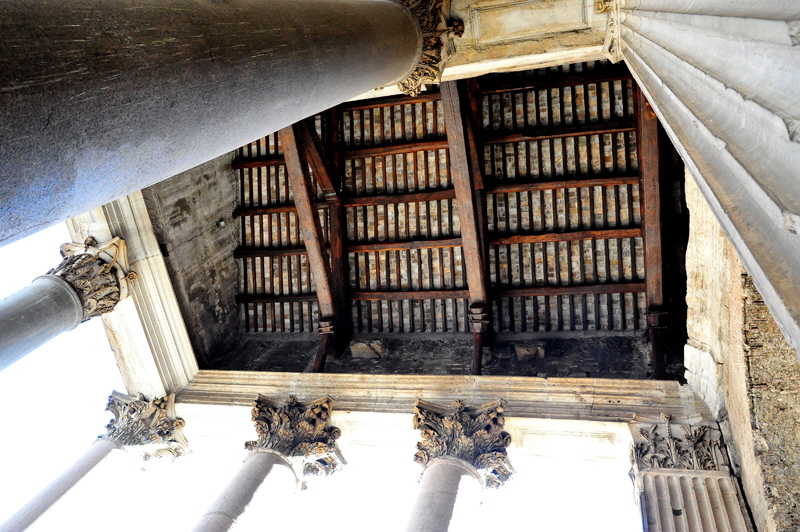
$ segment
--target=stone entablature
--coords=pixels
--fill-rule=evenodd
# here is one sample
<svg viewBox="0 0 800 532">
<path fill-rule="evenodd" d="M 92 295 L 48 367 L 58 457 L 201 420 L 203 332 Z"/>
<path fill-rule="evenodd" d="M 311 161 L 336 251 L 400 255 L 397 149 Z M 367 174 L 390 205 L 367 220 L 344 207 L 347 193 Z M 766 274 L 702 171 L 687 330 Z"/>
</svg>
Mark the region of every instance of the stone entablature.
<svg viewBox="0 0 800 532">
<path fill-rule="evenodd" d="M 513 469 L 509 463 L 506 448 L 511 444 L 511 436 L 503 430 L 506 401 L 502 400 L 469 409 L 462 400 L 454 401 L 450 409 L 420 400 L 416 402 L 414 409 L 414 428 L 421 431 L 421 441 L 417 443 L 417 452 L 414 457 L 415 461 L 424 466 L 441 457 L 450 457 L 459 459 L 476 468 L 480 474 L 486 486 L 497 488 L 510 479 Z"/>
</svg>

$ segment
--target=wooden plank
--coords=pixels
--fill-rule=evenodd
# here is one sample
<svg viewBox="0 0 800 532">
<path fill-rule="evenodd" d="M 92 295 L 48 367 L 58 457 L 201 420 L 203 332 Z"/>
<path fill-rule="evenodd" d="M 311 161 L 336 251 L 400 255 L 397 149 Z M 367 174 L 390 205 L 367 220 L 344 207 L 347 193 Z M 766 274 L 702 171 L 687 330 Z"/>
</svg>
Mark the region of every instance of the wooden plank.
<svg viewBox="0 0 800 532">
<path fill-rule="evenodd" d="M 303 146 L 304 152 L 314 172 L 314 177 L 322 190 L 326 197 L 333 196 L 334 198 L 338 197 L 338 183 L 334 183 L 334 173 L 330 163 L 325 154 L 322 143 L 315 129 L 309 126 L 308 121 L 301 121 L 295 125 L 298 137 L 297 140 Z"/>
<path fill-rule="evenodd" d="M 265 167 L 284 164 L 285 160 L 283 154 L 271 154 L 266 156 L 258 157 L 237 158 L 232 163 L 232 169 L 241 169 Z"/>
<path fill-rule="evenodd" d="M 386 291 L 364 292 L 355 292 L 351 293 L 350 298 L 357 301 L 391 301 L 414 300 L 447 299 L 463 299 L 469 297 L 469 290 L 422 290 L 420 291 Z"/>
<path fill-rule="evenodd" d="M 437 92 L 424 92 L 415 97 L 401 95 L 368 99 L 346 102 L 340 105 L 339 109 L 346 111 L 359 110 L 410 104 L 423 103 L 437 101 L 441 100 L 441 95 Z"/>
<path fill-rule="evenodd" d="M 461 108 L 462 103 L 457 82 L 443 82 L 440 87 L 445 126 L 450 147 L 451 173 L 458 209 L 459 222 L 463 241 L 464 266 L 468 284 L 471 304 L 487 304 L 487 287 L 482 247 L 479 236 L 478 216 L 475 199 L 473 195 L 474 183 L 470 174 L 469 157 Z"/>
<path fill-rule="evenodd" d="M 518 297 L 541 296 L 557 296 L 591 294 L 641 293 L 645 291 L 645 283 L 637 282 L 639 283 L 615 283 L 584 285 L 557 286 L 530 287 L 495 290 L 496 297 Z"/>
<path fill-rule="evenodd" d="M 619 63 L 615 65 L 610 65 L 579 73 L 571 72 L 556 72 L 548 71 L 546 76 L 540 78 L 506 77 L 494 81 L 489 78 L 483 78 L 481 86 L 482 92 L 487 94 L 521 90 L 543 90 L 570 86 L 594 84 L 619 80 L 630 80 L 632 76 L 624 63 Z"/>
<path fill-rule="evenodd" d="M 543 140 L 568 137 L 610 134 L 635 131 L 635 123 L 631 120 L 618 120 L 613 121 L 567 126 L 530 128 L 512 131 L 501 131 L 484 134 L 484 144 L 493 144 Z"/>
<path fill-rule="evenodd" d="M 504 236 L 490 236 L 490 245 L 519 244 L 585 240 L 590 239 L 604 239 L 627 238 L 642 237 L 642 228 L 627 228 L 623 229 L 589 230 L 554 233 L 530 234 L 519 234 Z"/>
<path fill-rule="evenodd" d="M 252 216 L 266 215 L 289 212 L 295 212 L 297 207 L 293 204 L 282 204 L 280 205 L 274 205 L 250 207 L 237 207 L 234 211 L 233 216 L 236 218 Z M 327 203 L 318 201 L 314 201 L 312 206 L 316 209 L 327 209 L 328 207 Z"/>
<path fill-rule="evenodd" d="M 641 195 L 645 264 L 647 320 L 648 328 L 653 345 L 653 359 L 654 377 L 665 378 L 665 362 L 661 339 L 664 306 L 662 245 L 661 230 L 661 211 L 660 168 L 658 138 L 658 119 L 646 98 L 637 87 L 635 95 L 637 126 L 637 137 L 638 157 L 642 191 Z"/>
<path fill-rule="evenodd" d="M 265 257 L 287 256 L 298 255 L 304 255 L 308 252 L 304 246 L 299 247 L 273 248 L 264 248 L 240 246 L 235 249 L 234 254 L 234 258 Z"/>
<path fill-rule="evenodd" d="M 381 251 L 404 250 L 431 249 L 462 246 L 462 238 L 450 238 L 448 239 L 442 239 L 422 240 L 399 242 L 381 242 L 351 245 L 347 246 L 348 252 L 366 252 Z"/>
<path fill-rule="evenodd" d="M 354 158 L 377 157 L 429 150 L 447 149 L 448 145 L 447 139 L 432 139 L 430 140 L 398 143 L 381 145 L 348 150 L 342 152 L 343 157 L 348 158 Z"/>
<path fill-rule="evenodd" d="M 309 302 L 317 301 L 317 296 L 314 292 L 307 294 L 294 294 L 284 295 L 262 294 L 242 294 L 236 295 L 235 300 L 237 304 L 250 304 L 265 303 L 269 304 L 280 303 Z"/>
<path fill-rule="evenodd" d="M 321 318 L 333 317 L 336 313 L 331 289 L 330 276 L 330 268 L 323 247 L 324 246 L 321 229 L 315 206 L 313 204 L 314 197 L 306 163 L 301 157 L 297 141 L 296 126 L 292 126 L 283 129 L 278 133 L 286 159 L 287 178 L 293 194 L 298 217 L 308 255 L 310 269 L 315 282 Z"/>
<path fill-rule="evenodd" d="M 344 205 L 348 207 L 371 205 L 384 205 L 406 203 L 413 203 L 429 201 L 449 200 L 455 198 L 455 190 L 450 189 L 426 191 L 413 193 L 355 197 L 345 198 Z"/>
<path fill-rule="evenodd" d="M 567 188 L 579 188 L 601 186 L 612 186 L 619 185 L 640 184 L 640 176 L 609 176 L 600 178 L 586 179 L 574 179 L 559 181 L 544 181 L 529 183 L 512 183 L 499 185 L 486 189 L 486 193 L 512 193 L 543 190 L 549 190 Z"/>
</svg>

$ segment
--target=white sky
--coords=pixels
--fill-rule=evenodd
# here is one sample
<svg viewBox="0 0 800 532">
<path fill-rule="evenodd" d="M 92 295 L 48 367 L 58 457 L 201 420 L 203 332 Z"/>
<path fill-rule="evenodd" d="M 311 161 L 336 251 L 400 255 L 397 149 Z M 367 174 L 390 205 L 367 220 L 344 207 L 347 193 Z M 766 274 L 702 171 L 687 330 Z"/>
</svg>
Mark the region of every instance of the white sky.
<svg viewBox="0 0 800 532">
<path fill-rule="evenodd" d="M 103 408 L 112 389 L 125 391 L 99 319 L 94 319 L 59 337 L 0 373 L 0 411 L 4 435 L 0 440 L 0 522 L 5 520 L 86 451 L 111 417 Z M 28 530 L 35 532 L 75 530 L 105 532 L 111 530 L 123 532 L 155 528 L 174 531 L 189 530 L 237 471 L 245 454 L 238 434 L 233 438 L 189 439 L 194 452 L 174 463 L 157 463 L 144 471 L 135 453 L 114 453 Z M 465 532 L 482 531 L 499 526 L 516 530 L 572 532 L 641 532 L 641 524 L 635 505 L 623 449 L 621 461 L 583 462 L 565 449 L 558 460 L 548 456 L 559 449 L 550 449 L 541 456 L 525 456 L 512 447 L 508 452 L 517 471 L 515 478 L 500 490 L 486 492 L 483 503 L 460 520 L 457 530 Z M 356 439 L 374 437 L 368 434 L 352 437 L 343 434 L 342 450 L 350 464 L 341 473 L 315 483 L 307 492 L 284 497 L 262 493 L 237 530 L 274 530 L 347 532 L 402 531 L 414 501 L 420 469 L 411 460 L 414 450 L 410 440 L 395 448 L 388 445 L 360 446 Z M 17 291 L 60 262 L 58 245 L 70 239 L 64 224 L 59 225 L 0 249 L 0 298 Z M 239 409 L 230 413 L 245 418 Z M 409 432 L 400 439 L 416 437 Z"/>
</svg>

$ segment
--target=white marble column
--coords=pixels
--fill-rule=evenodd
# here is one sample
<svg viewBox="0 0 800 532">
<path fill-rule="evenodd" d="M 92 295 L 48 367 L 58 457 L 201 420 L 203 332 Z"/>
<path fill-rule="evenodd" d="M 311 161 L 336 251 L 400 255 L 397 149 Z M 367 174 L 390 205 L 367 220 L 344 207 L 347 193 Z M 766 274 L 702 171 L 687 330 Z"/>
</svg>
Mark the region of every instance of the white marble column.
<svg viewBox="0 0 800 532">
<path fill-rule="evenodd" d="M 0 526 L 0 532 L 21 532 L 30 526 L 113 451 L 122 449 L 127 446 L 141 446 L 143 459 L 159 458 L 166 455 L 175 457 L 184 453 L 186 443 L 180 431 L 184 424 L 183 419 L 175 417 L 174 406 L 174 395 L 147 401 L 141 396 L 130 396 L 113 391 L 106 408 L 113 413 L 114 418 L 106 427 L 106 434 L 99 437 L 85 454 L 59 477 Z"/>
<path fill-rule="evenodd" d="M 704 532 L 708 531 L 749 532 L 748 521 L 739 497 L 736 479 L 731 476 L 719 432 L 713 423 L 679 423 L 668 415 L 652 423 L 636 418 L 631 426 L 635 441 L 634 450 L 633 477 L 639 496 L 645 532 Z"/>
<path fill-rule="evenodd" d="M 599 0 L 598 5 L 610 15 L 604 51 L 614 60 L 625 60 L 724 229 L 784 333 L 796 348 L 800 348 L 800 211 L 800 29 L 800 3 L 792 0 Z"/>
<path fill-rule="evenodd" d="M 128 295 L 129 285 L 136 275 L 128 271 L 125 242 L 117 237 L 100 245 L 91 237 L 82 244 L 65 244 L 60 248 L 64 261 L 45 275 L 35 278 L 31 285 L 0 301 L 0 370 L 4 369 L 62 332 L 74 329 L 82 322 L 111 311 L 119 301 Z"/>
<path fill-rule="evenodd" d="M 450 409 L 419 400 L 415 405 L 414 428 L 421 430 L 421 440 L 417 445 L 416 461 L 425 467 L 420 483 L 420 490 L 406 528 L 407 532 L 448 532 L 456 512 L 464 511 L 479 504 L 484 486 L 494 488 L 501 486 L 513 474 L 505 451 L 511 441 L 510 435 L 503 430 L 505 404 L 502 400 L 475 408 L 467 408 L 463 402 L 455 401 Z"/>
<path fill-rule="evenodd" d="M 229 530 L 252 502 L 257 491 L 265 488 L 265 483 L 273 483 L 272 489 L 294 490 L 305 485 L 298 479 L 305 475 L 316 476 L 329 475 L 341 468 L 343 461 L 336 445 L 340 432 L 337 428 L 329 426 L 333 398 L 325 397 L 307 404 L 301 404 L 291 395 L 282 407 L 276 405 L 263 395 L 259 395 L 254 404 L 252 415 L 258 437 L 255 441 L 246 441 L 245 446 L 250 452 L 243 465 L 193 529 L 194 532 L 223 532 Z"/>
</svg>

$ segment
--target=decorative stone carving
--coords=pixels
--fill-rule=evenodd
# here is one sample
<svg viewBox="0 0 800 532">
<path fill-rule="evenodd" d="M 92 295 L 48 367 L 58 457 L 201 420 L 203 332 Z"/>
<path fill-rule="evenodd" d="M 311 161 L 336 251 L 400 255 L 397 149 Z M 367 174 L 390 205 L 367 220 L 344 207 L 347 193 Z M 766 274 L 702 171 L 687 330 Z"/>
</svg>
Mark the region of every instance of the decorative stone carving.
<svg viewBox="0 0 800 532">
<path fill-rule="evenodd" d="M 333 399 L 327 396 L 305 405 L 298 402 L 296 397 L 290 395 L 283 406 L 276 406 L 265 396 L 259 395 L 253 404 L 252 417 L 258 437 L 256 441 L 245 442 L 245 448 L 252 451 L 267 449 L 277 452 L 289 460 L 302 475 L 314 476 L 329 475 L 340 469 L 344 462 L 338 449 L 336 442 L 341 433 L 339 429 L 329 425 Z"/>
<path fill-rule="evenodd" d="M 685 469 L 709 471 L 727 471 L 727 465 L 722 448 L 719 431 L 707 425 L 677 425 L 684 431 L 682 436 L 674 435 L 671 415 L 663 414 L 661 419 L 665 422 L 637 428 L 635 435 L 638 440 L 633 447 L 636 465 L 640 471 L 650 469 Z"/>
<path fill-rule="evenodd" d="M 616 63 L 623 60 L 620 35 L 622 22 L 620 8 L 620 0 L 595 0 L 595 9 L 596 13 L 607 13 L 608 19 L 605 38 L 601 53 L 613 63 Z"/>
<path fill-rule="evenodd" d="M 454 20 L 448 20 L 442 8 L 442 0 L 403 0 L 404 5 L 412 12 L 419 22 L 423 38 L 423 47 L 420 59 L 414 71 L 404 80 L 398 84 L 399 90 L 410 96 L 417 96 L 421 91 L 426 83 L 438 83 L 448 57 L 450 44 L 453 37 L 461 37 L 464 32 L 464 25 L 462 21 Z"/>
<path fill-rule="evenodd" d="M 65 244 L 61 246 L 61 253 L 64 258 L 60 265 L 46 273 L 59 277 L 71 285 L 78 295 L 83 306 L 83 321 L 113 310 L 117 303 L 128 296 L 130 285 L 136 278 L 135 272 L 128 271 L 125 241 L 118 237 L 99 245 L 94 238 L 90 237 L 82 244 Z"/>
<path fill-rule="evenodd" d="M 509 463 L 506 448 L 511 444 L 511 436 L 503 430 L 505 401 L 501 400 L 474 408 L 467 408 L 463 401 L 455 401 L 450 410 L 421 400 L 416 401 L 414 412 L 414 428 L 421 430 L 421 440 L 417 445 L 417 452 L 414 457 L 415 461 L 424 466 L 436 458 L 444 456 L 449 456 L 461 459 L 478 469 L 488 487 L 497 488 L 509 479 L 513 471 Z"/>
<path fill-rule="evenodd" d="M 185 424 L 184 420 L 176 416 L 174 406 L 174 394 L 147 402 L 142 394 L 131 396 L 114 391 L 109 398 L 107 408 L 114 415 L 114 419 L 106 426 L 106 434 L 99 437 L 113 440 L 124 446 L 144 446 L 141 457 L 146 461 L 155 458 L 170 457 L 174 459 L 186 453 L 186 441 L 181 432 Z"/>
</svg>

